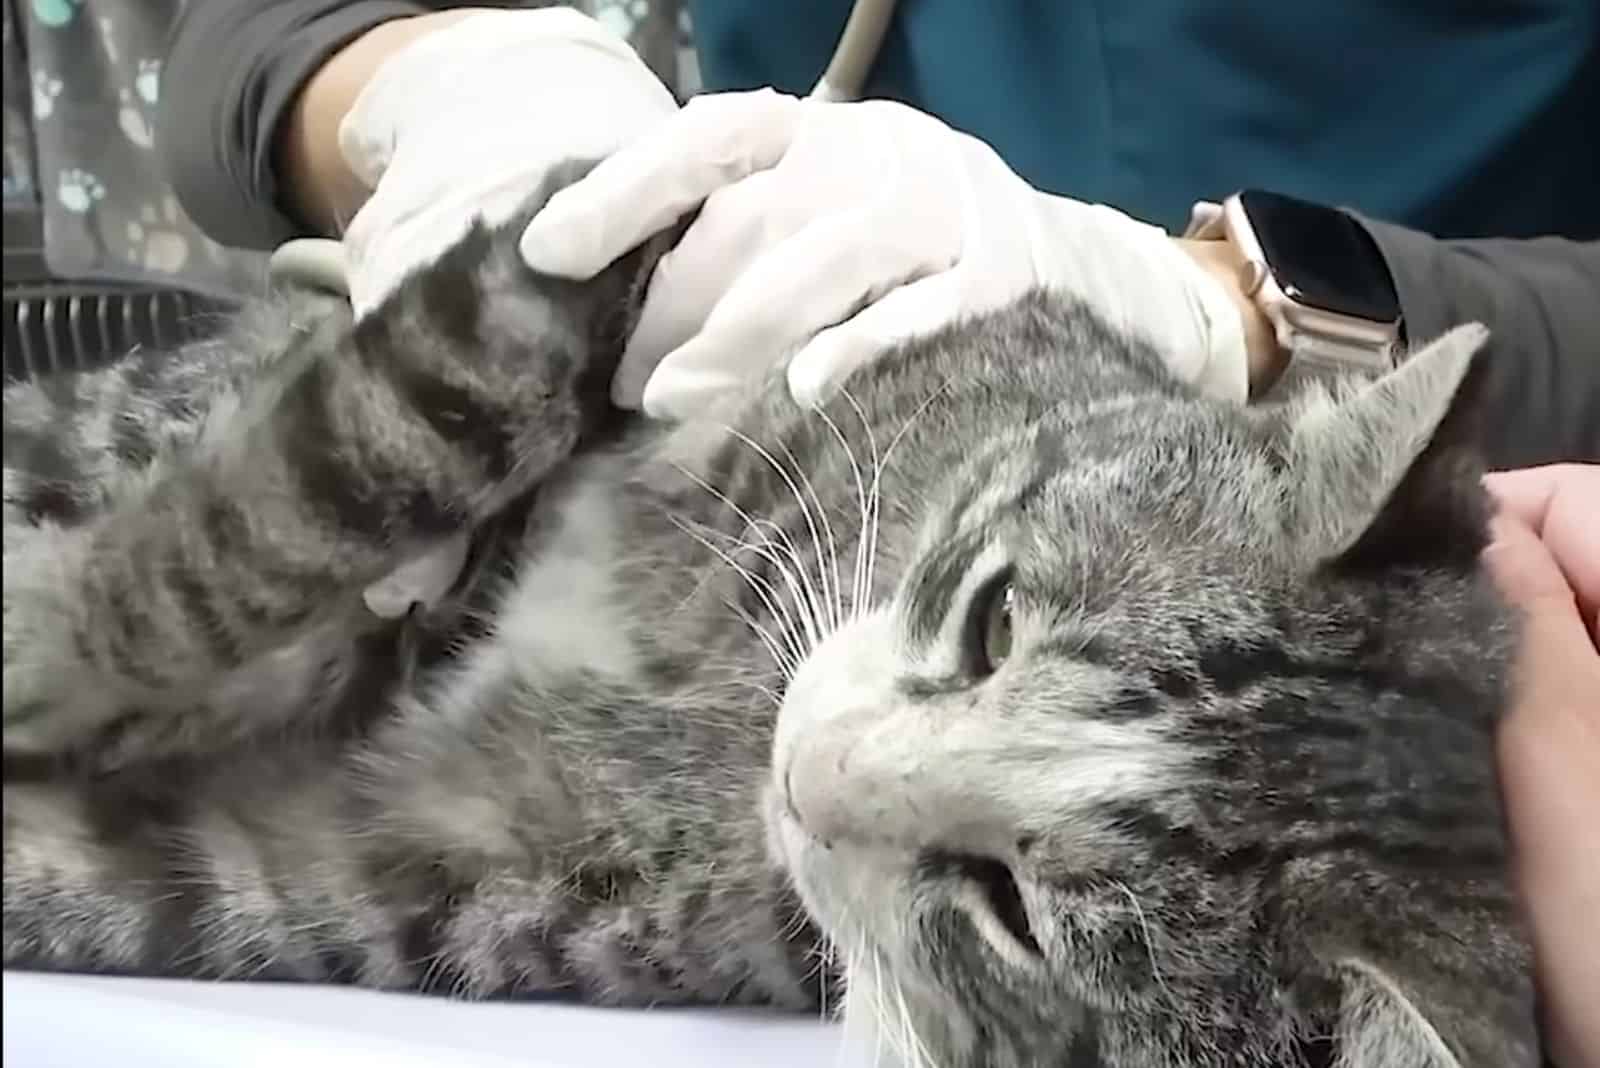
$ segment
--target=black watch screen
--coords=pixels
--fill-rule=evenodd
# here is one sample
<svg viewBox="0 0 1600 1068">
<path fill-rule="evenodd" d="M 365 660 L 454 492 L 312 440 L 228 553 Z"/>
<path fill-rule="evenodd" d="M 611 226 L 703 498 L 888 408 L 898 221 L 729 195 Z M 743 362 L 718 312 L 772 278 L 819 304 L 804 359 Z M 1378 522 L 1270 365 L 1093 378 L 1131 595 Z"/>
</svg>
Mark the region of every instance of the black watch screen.
<svg viewBox="0 0 1600 1068">
<path fill-rule="evenodd" d="M 1248 189 L 1239 198 L 1276 282 L 1292 300 L 1317 308 L 1375 322 L 1396 323 L 1401 315 L 1393 280 L 1377 246 L 1364 227 L 1343 211 L 1276 193 Z"/>
</svg>

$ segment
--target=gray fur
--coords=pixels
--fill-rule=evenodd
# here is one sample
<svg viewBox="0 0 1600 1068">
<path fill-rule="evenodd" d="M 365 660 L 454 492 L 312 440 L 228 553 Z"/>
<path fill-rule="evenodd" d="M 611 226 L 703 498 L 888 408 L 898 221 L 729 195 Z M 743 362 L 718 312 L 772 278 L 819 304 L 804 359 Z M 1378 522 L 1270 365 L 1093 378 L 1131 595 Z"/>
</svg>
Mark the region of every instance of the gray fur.
<svg viewBox="0 0 1600 1068">
<path fill-rule="evenodd" d="M 354 329 L 335 304 L 305 295 L 262 313 L 255 337 L 126 363 L 73 383 L 17 386 L 5 394 L 5 960 L 8 967 L 343 982 L 479 996 L 564 992 L 602 1003 L 756 1003 L 796 1010 L 838 1006 L 906 1065 L 1497 1067 L 1535 1064 L 1529 961 L 1510 890 L 1491 752 L 1512 635 L 1476 560 L 1485 511 L 1451 406 L 1482 335 L 1459 331 L 1363 392 L 1252 412 L 1207 402 L 1167 378 L 1155 354 L 1045 294 L 917 341 L 861 373 L 821 412 L 797 411 L 776 382 L 674 431 L 621 420 L 598 404 L 661 240 L 582 287 L 530 276 L 515 263 L 513 228 L 472 238 Z M 470 568 L 446 602 L 396 623 L 366 613 L 360 591 L 402 561 L 461 528 L 475 532 Z M 973 672 L 970 619 L 998 580 L 1015 590 L 1012 653 L 990 676 Z"/>
</svg>

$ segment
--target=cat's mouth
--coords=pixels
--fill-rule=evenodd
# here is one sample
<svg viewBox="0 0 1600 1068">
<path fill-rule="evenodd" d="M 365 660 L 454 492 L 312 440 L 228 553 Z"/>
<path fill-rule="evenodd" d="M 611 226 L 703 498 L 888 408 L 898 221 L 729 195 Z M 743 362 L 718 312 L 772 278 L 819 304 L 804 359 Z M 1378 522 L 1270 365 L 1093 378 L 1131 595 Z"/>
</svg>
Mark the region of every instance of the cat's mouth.
<svg viewBox="0 0 1600 1068">
<path fill-rule="evenodd" d="M 1038 960 L 1043 957 L 1043 951 L 1035 935 L 1018 881 L 1011 867 L 998 859 L 969 853 L 935 851 L 924 855 L 922 866 L 927 875 L 954 880 L 958 887 L 957 898 L 981 935 L 1008 959 Z"/>
</svg>

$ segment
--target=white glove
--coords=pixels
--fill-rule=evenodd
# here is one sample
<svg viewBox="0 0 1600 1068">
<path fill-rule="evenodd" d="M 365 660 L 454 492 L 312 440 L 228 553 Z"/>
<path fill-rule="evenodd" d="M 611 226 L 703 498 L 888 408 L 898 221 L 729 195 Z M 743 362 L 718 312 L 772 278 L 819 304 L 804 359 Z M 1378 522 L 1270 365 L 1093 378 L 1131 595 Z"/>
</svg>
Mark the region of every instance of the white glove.
<svg viewBox="0 0 1600 1068">
<path fill-rule="evenodd" d="M 803 100 L 766 91 L 701 96 L 552 199 L 523 234 L 522 255 L 537 270 L 586 279 L 703 201 L 702 214 L 655 270 L 641 317 L 613 384 L 614 401 L 659 417 L 682 418 L 793 352 L 786 374 L 792 395 L 802 406 L 819 403 L 852 371 L 900 340 L 1006 304 L 1038 285 L 1077 295 L 1117 327 L 1146 336 L 1180 377 L 1217 396 L 1243 401 L 1247 394 L 1247 359 L 1242 317 L 1224 288 L 1161 231 L 1109 208 L 1040 193 L 1011 171 L 989 146 L 907 106 L 886 102 L 839 103 Z"/>
<path fill-rule="evenodd" d="M 476 217 L 492 225 L 513 216 L 553 165 L 574 157 L 602 157 L 677 111 L 676 100 L 630 47 L 596 22 L 568 7 L 489 12 L 468 17 L 408 44 L 381 64 L 339 126 L 339 149 L 354 174 L 375 191 L 351 222 L 343 239 L 353 305 L 358 317 L 371 309 L 413 269 L 432 260 L 461 237 Z"/>
</svg>

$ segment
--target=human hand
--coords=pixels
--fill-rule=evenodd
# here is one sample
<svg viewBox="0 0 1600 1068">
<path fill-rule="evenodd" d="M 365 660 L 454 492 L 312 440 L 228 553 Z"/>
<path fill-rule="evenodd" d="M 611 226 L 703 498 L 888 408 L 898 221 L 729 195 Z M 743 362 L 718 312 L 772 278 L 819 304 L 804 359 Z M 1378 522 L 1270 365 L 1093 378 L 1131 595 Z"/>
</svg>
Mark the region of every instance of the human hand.
<svg viewBox="0 0 1600 1068">
<path fill-rule="evenodd" d="M 511 11 L 487 10 L 454 20 L 405 44 L 382 61 L 339 125 L 339 151 L 357 177 L 374 189 L 343 236 L 353 306 L 358 317 L 380 302 L 413 268 L 432 261 L 464 234 L 476 218 L 490 225 L 505 221 L 519 208 L 553 165 L 569 159 L 603 157 L 678 110 L 672 95 L 629 46 L 589 18 L 567 7 Z"/>
<path fill-rule="evenodd" d="M 522 253 L 533 268 L 583 279 L 700 204 L 704 207 L 676 249 L 659 263 L 612 389 L 615 402 L 659 416 L 683 417 L 714 395 L 763 374 L 788 353 L 787 380 L 795 400 L 807 406 L 825 398 L 846 375 L 900 340 L 1008 303 L 1038 285 L 1078 296 L 1118 328 L 1148 337 L 1180 376 L 1212 394 L 1243 401 L 1246 393 L 1246 364 L 1241 317 L 1221 285 L 1162 231 L 1104 207 L 1039 193 L 1010 170 L 989 146 L 911 108 L 891 102 L 838 103 L 804 100 L 767 91 L 705 95 L 598 166 L 588 177 L 556 195 L 525 231 Z"/>
<path fill-rule="evenodd" d="M 1499 729 L 1498 757 L 1519 886 L 1531 920 L 1548 1053 L 1559 1068 L 1600 1067 L 1600 866 L 1600 562 L 1600 465 L 1568 464 L 1489 475 L 1486 483 L 1500 506 L 1485 561 L 1505 597 L 1521 612 L 1524 630 L 1512 710 Z"/>
</svg>

